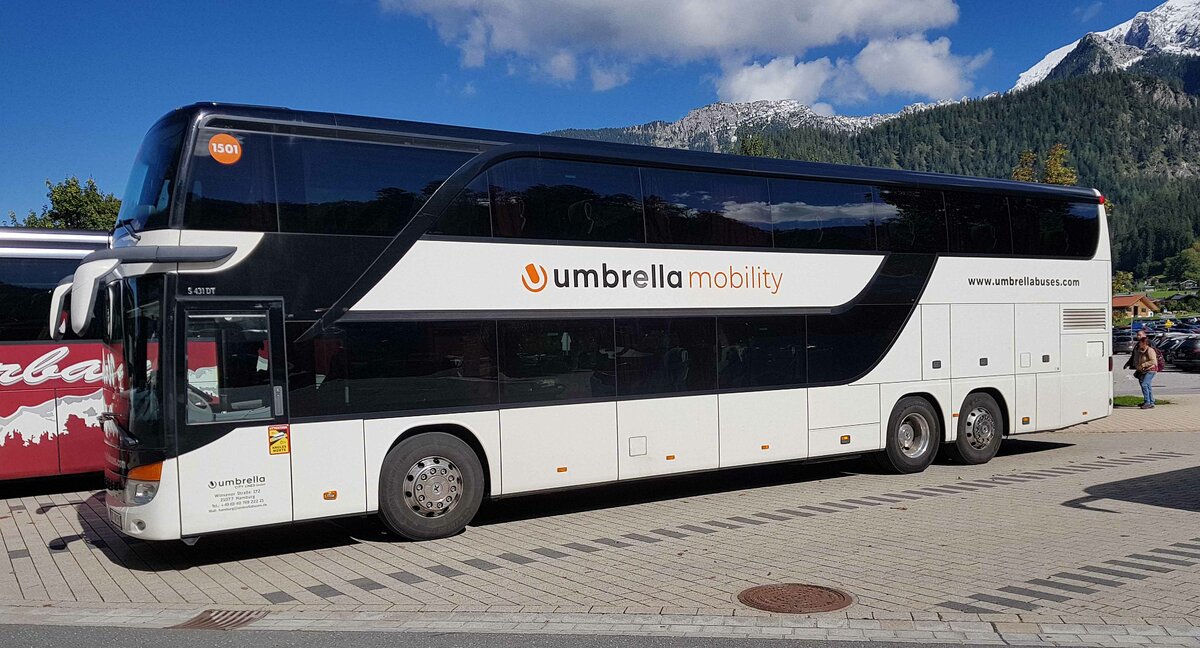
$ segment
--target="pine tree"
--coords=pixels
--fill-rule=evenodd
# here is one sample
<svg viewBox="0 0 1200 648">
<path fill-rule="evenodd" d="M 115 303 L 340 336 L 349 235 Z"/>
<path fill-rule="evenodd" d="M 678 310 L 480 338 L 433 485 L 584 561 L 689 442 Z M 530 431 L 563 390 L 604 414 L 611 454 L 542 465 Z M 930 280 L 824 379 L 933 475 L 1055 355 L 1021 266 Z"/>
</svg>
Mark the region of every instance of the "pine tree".
<svg viewBox="0 0 1200 648">
<path fill-rule="evenodd" d="M 1066 158 L 1069 152 L 1065 144 L 1057 143 L 1050 148 L 1043 172 L 1042 183 L 1073 186 L 1078 184 L 1078 173 L 1066 163 Z"/>
<path fill-rule="evenodd" d="M 1020 152 L 1018 163 L 1014 168 L 1011 176 L 1013 180 L 1028 182 L 1037 182 L 1036 168 L 1038 163 L 1038 157 L 1034 151 L 1026 149 Z"/>
</svg>

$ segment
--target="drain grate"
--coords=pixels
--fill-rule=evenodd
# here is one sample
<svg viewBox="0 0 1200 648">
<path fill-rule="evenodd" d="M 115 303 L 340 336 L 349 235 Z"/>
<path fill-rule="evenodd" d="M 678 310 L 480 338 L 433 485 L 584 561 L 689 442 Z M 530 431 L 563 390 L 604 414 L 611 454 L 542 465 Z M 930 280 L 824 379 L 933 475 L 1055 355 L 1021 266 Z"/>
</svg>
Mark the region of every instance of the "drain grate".
<svg viewBox="0 0 1200 648">
<path fill-rule="evenodd" d="M 194 629 L 231 630 L 241 627 L 266 616 L 267 612 L 263 611 L 243 610 L 205 610 L 188 621 L 171 627 L 177 629 Z"/>
<path fill-rule="evenodd" d="M 752 587 L 741 592 L 737 597 L 740 602 L 752 608 L 776 613 L 803 614 L 833 611 L 848 607 L 853 601 L 850 595 L 840 590 L 822 586 L 792 583 L 785 583 Z"/>
</svg>

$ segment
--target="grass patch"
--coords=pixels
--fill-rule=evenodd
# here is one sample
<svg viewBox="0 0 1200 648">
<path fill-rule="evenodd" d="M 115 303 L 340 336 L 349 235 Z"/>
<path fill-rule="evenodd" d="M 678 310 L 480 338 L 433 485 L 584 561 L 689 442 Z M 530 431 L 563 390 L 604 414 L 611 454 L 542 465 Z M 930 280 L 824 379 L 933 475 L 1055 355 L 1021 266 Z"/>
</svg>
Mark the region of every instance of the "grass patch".
<svg viewBox="0 0 1200 648">
<path fill-rule="evenodd" d="M 1130 407 L 1137 407 L 1143 403 L 1143 398 L 1140 396 L 1135 396 L 1126 395 L 1122 396 L 1115 396 L 1113 400 L 1113 406 Z M 1156 405 L 1169 405 L 1173 403 L 1166 399 L 1156 398 L 1155 401 Z"/>
</svg>

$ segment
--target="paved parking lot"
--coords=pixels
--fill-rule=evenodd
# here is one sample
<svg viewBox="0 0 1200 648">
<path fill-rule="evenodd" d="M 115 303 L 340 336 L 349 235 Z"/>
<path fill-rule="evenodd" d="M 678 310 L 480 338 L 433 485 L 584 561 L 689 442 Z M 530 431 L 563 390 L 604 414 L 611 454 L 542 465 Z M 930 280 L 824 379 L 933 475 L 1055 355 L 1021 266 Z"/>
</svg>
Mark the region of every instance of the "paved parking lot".
<svg viewBox="0 0 1200 648">
<path fill-rule="evenodd" d="M 1156 396 L 1167 396 L 1179 394 L 1200 394 L 1200 371 L 1182 371 L 1168 364 L 1165 371 L 1156 375 L 1153 383 Z M 1114 393 L 1118 395 L 1132 395 L 1141 396 L 1140 384 L 1133 378 L 1133 370 L 1124 369 L 1123 365 L 1128 358 L 1127 354 L 1113 357 L 1114 365 Z"/>
<path fill-rule="evenodd" d="M 89 481 L 24 483 L 0 505 L 0 623 L 172 626 L 208 610 L 245 611 L 246 629 L 361 629 L 430 631 L 687 634 L 934 641 L 1001 641 L 1035 643 L 1170 643 L 1200 646 L 1200 397 L 1179 396 L 1177 404 L 1150 411 L 1126 410 L 1093 425 L 1006 441 L 1002 455 L 986 466 L 965 467 L 939 463 L 918 476 L 876 474 L 861 460 L 754 468 L 501 501 L 487 506 L 478 522 L 456 538 L 424 543 L 396 542 L 371 520 L 324 522 L 204 538 L 198 544 L 134 542 L 115 533 L 105 521 L 101 497 Z M 842 588 L 856 598 L 846 611 L 809 616 L 769 615 L 740 606 L 735 595 L 748 586 L 784 582 L 816 583 Z"/>
</svg>

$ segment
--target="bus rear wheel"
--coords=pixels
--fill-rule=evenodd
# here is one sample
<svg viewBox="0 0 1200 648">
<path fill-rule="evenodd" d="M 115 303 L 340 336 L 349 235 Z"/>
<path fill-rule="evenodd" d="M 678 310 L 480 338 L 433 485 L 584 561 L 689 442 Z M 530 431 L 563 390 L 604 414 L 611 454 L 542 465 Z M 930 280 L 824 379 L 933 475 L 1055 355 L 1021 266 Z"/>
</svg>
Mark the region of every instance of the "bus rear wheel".
<svg viewBox="0 0 1200 648">
<path fill-rule="evenodd" d="M 410 540 L 424 540 L 448 537 L 464 529 L 479 510 L 484 491 L 484 474 L 479 459 L 473 450 L 459 438 L 443 432 L 428 432 L 405 439 L 390 450 L 383 461 L 380 478 L 379 513 L 384 524 L 390 531 Z"/>
<path fill-rule="evenodd" d="M 889 417 L 884 452 L 877 454 L 877 461 L 884 470 L 901 474 L 922 472 L 932 463 L 936 455 L 941 436 L 938 416 L 928 401 L 921 397 L 909 396 L 898 401 Z"/>
<path fill-rule="evenodd" d="M 1003 436 L 1003 418 L 996 400 L 988 393 L 974 393 L 967 396 L 960 409 L 957 438 L 948 448 L 951 459 L 956 462 L 966 464 L 982 464 L 991 460 L 998 452 Z"/>
</svg>

